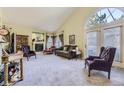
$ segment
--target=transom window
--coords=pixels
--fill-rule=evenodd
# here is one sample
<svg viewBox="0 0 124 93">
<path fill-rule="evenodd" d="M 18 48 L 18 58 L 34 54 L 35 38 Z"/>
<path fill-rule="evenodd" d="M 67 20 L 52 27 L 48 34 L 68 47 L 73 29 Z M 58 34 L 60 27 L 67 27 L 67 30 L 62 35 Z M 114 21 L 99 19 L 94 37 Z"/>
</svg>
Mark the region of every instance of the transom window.
<svg viewBox="0 0 124 93">
<path fill-rule="evenodd" d="M 87 26 L 93 26 L 99 24 L 103 24 L 112 22 L 118 20 L 124 19 L 124 13 L 120 10 L 116 8 L 106 8 L 102 9 L 94 14 L 89 18 Z"/>
</svg>

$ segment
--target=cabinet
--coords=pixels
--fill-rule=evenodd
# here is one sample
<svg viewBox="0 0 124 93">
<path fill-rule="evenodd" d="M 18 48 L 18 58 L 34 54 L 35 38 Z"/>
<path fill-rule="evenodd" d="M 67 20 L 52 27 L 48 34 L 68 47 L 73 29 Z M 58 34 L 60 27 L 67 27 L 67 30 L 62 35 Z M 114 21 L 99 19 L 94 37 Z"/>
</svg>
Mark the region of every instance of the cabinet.
<svg viewBox="0 0 124 93">
<path fill-rule="evenodd" d="M 20 49 L 21 45 L 28 45 L 28 36 L 26 35 L 16 35 L 16 51 L 18 51 Z"/>
</svg>

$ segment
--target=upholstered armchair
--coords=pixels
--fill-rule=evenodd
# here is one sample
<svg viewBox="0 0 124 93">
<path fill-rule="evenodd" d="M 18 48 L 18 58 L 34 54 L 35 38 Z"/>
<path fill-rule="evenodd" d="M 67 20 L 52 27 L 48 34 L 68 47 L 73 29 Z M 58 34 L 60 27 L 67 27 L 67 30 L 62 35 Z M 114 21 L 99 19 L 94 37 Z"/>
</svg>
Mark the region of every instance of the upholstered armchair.
<svg viewBox="0 0 124 93">
<path fill-rule="evenodd" d="M 108 79 L 110 79 L 110 77 L 111 69 L 115 54 L 116 50 L 116 48 L 110 47 L 104 48 L 106 47 L 101 47 L 100 54 L 99 56 L 89 56 L 89 57 L 85 59 L 85 69 L 87 65 L 88 67 L 88 74 L 89 72 L 88 76 L 90 77 L 90 71 L 93 70 L 98 70 L 108 72 Z"/>
<path fill-rule="evenodd" d="M 28 61 L 31 56 L 35 56 L 36 59 L 36 53 L 35 52 L 30 50 L 30 46 L 28 45 L 22 45 L 21 48 L 24 54 L 23 56 L 28 58 L 27 59 Z"/>
<path fill-rule="evenodd" d="M 55 46 L 51 46 L 50 48 L 43 51 L 43 54 L 53 54 L 53 53 L 55 50 Z"/>
</svg>

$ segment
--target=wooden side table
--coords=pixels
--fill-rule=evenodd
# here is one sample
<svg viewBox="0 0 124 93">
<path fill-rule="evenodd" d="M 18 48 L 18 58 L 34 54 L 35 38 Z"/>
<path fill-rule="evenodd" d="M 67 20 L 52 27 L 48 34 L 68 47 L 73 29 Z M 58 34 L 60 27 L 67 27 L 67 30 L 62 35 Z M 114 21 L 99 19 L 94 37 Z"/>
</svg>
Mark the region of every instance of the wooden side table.
<svg viewBox="0 0 124 93">
<path fill-rule="evenodd" d="M 76 54 L 76 59 L 79 59 L 77 58 L 81 59 L 82 55 L 82 54 L 83 53 L 79 52 L 77 53 Z"/>
</svg>

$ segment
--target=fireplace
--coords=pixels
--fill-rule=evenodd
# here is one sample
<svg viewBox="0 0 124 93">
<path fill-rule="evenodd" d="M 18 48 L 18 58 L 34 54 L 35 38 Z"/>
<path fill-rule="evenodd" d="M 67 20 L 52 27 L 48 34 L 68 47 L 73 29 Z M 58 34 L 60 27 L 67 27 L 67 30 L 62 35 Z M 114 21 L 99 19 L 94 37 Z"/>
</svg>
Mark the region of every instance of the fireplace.
<svg viewBox="0 0 124 93">
<path fill-rule="evenodd" d="M 42 43 L 35 43 L 35 51 L 38 52 L 43 51 L 44 47 L 44 44 Z"/>
</svg>

